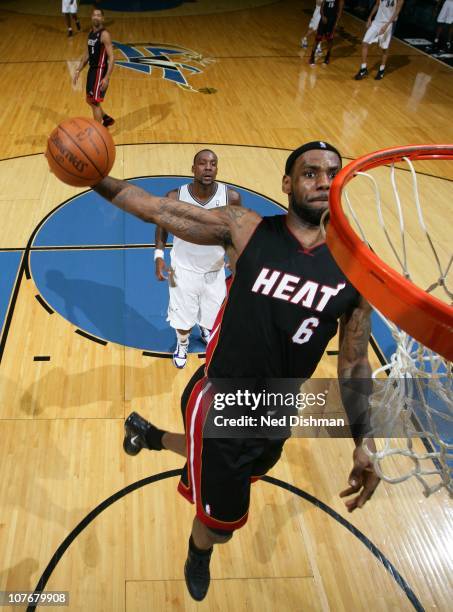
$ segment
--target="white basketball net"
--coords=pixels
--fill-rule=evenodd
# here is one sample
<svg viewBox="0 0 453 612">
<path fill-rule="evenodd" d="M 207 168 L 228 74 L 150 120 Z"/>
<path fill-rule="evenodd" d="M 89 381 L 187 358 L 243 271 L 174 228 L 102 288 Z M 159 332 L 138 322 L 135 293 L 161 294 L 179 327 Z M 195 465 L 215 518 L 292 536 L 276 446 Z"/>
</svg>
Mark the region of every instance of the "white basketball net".
<svg viewBox="0 0 453 612">
<path fill-rule="evenodd" d="M 381 478 L 390 483 L 399 483 L 414 477 L 420 482 L 426 497 L 444 487 L 453 497 L 453 413 L 452 364 L 438 354 L 420 344 L 382 315 L 378 313 L 391 331 L 396 347 L 389 363 L 373 372 L 374 388 L 370 400 L 372 428 L 385 440 L 383 448 L 372 454 L 365 444 L 365 449 L 372 458 L 376 471 Z M 390 176 L 394 200 L 393 208 L 399 221 L 399 246 L 395 244 L 395 237 L 391 238 L 385 222 L 379 187 L 374 177 L 366 172 L 356 172 L 372 182 L 379 225 L 392 252 L 399 264 L 404 277 L 411 279 L 408 261 L 405 215 L 409 212 L 403 208 L 396 180 L 394 163 L 390 168 Z M 408 158 L 403 158 L 407 163 L 411 172 L 413 199 L 418 220 L 434 260 L 438 278 L 425 290 L 429 292 L 441 287 L 451 304 L 453 295 L 447 283 L 447 277 L 452 266 L 453 256 L 443 265 L 427 227 L 421 205 L 416 173 L 412 163 Z M 353 208 L 347 191 L 343 190 L 346 209 L 356 224 L 363 241 L 369 245 L 357 215 Z M 386 470 L 390 464 L 392 475 Z M 410 211 L 413 219 L 414 211 L 412 207 Z M 397 475 L 393 475 L 397 463 Z"/>
</svg>

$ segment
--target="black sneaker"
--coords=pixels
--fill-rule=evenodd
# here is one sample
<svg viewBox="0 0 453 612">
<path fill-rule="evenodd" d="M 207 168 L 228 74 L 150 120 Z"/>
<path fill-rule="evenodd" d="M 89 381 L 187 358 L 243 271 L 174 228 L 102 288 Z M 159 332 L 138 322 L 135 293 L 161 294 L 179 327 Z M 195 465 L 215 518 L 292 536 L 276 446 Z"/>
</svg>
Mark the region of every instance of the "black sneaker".
<svg viewBox="0 0 453 612">
<path fill-rule="evenodd" d="M 367 68 L 360 68 L 358 72 L 354 77 L 355 80 L 361 80 L 367 77 L 368 76 L 368 72 Z"/>
<path fill-rule="evenodd" d="M 385 73 L 385 69 L 379 69 L 375 77 L 375 80 L 379 80 L 383 79 Z"/>
<path fill-rule="evenodd" d="M 72 29 L 68 29 L 67 37 L 68 35 L 68 37 L 72 37 L 73 36 L 73 32 Z"/>
<path fill-rule="evenodd" d="M 322 62 L 326 65 L 328 65 L 330 62 L 330 54 L 327 54 L 325 57 L 324 61 Z"/>
<path fill-rule="evenodd" d="M 124 425 L 125 429 L 125 434 L 123 442 L 123 448 L 126 453 L 133 456 L 138 454 L 144 448 L 151 450 L 163 450 L 162 437 L 164 432 L 147 421 L 136 412 L 132 412 L 126 420 Z"/>
<path fill-rule="evenodd" d="M 104 115 L 103 118 L 103 126 L 106 127 L 112 126 L 115 122 L 115 120 L 111 117 L 107 115 Z"/>
<path fill-rule="evenodd" d="M 79 31 L 81 30 L 81 26 L 79 21 L 76 21 L 77 30 Z"/>
<path fill-rule="evenodd" d="M 188 590 L 192 598 L 197 601 L 201 601 L 205 598 L 209 588 L 210 582 L 210 572 L 209 568 L 210 560 L 213 548 L 210 549 L 202 553 L 195 552 L 189 543 L 188 556 L 184 568 L 185 579 Z"/>
</svg>

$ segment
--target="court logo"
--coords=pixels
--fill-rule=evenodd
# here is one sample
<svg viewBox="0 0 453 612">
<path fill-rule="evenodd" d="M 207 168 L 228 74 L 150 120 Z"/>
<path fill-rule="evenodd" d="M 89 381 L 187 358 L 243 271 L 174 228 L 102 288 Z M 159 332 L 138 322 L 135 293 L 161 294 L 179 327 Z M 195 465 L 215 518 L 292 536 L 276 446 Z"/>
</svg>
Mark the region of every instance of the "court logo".
<svg viewBox="0 0 453 612">
<path fill-rule="evenodd" d="M 115 64 L 124 68 L 149 75 L 156 71 L 161 72 L 162 78 L 175 84 L 179 87 L 189 91 L 209 94 L 216 93 L 216 89 L 208 87 L 197 89 L 190 84 L 188 79 L 203 72 L 203 68 L 213 62 L 213 58 L 205 58 L 198 52 L 176 45 L 167 45 L 163 43 L 134 43 L 124 44 L 113 40 L 114 48 L 118 50 L 125 59 L 121 60 L 115 59 Z"/>
</svg>

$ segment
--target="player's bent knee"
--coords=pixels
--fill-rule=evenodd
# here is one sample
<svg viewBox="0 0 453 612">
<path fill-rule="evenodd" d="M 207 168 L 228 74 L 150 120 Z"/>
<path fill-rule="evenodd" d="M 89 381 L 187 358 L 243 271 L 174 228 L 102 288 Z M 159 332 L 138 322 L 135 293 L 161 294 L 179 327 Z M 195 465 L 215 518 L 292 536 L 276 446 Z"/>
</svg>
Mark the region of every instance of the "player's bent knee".
<svg viewBox="0 0 453 612">
<path fill-rule="evenodd" d="M 210 537 L 213 539 L 213 542 L 218 544 L 225 543 L 232 539 L 234 531 L 227 531 L 222 529 L 210 528 L 210 527 L 206 529 L 208 529 Z"/>
</svg>

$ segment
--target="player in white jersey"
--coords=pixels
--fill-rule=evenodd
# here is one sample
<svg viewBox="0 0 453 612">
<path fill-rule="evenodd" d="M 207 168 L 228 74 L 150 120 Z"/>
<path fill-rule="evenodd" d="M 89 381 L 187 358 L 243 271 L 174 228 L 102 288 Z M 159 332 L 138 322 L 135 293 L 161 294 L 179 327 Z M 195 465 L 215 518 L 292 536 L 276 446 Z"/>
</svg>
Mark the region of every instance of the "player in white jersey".
<svg viewBox="0 0 453 612">
<path fill-rule="evenodd" d="M 393 25 L 397 20 L 403 4 L 404 0 L 376 0 L 367 22 L 367 29 L 362 42 L 362 63 L 360 68 L 355 76 L 355 80 L 362 80 L 368 75 L 367 62 L 368 51 L 370 44 L 378 43 L 382 50 L 382 57 L 380 66 L 375 78 L 375 80 L 381 80 L 384 76 L 389 47 L 392 36 L 393 29 Z M 374 15 L 376 15 L 373 21 L 372 20 Z"/>
<path fill-rule="evenodd" d="M 62 12 L 65 18 L 65 22 L 67 26 L 68 32 L 68 37 L 71 37 L 73 34 L 71 23 L 71 17 L 76 24 L 78 31 L 79 29 L 80 32 L 81 28 L 77 13 L 77 0 L 62 0 Z"/>
<path fill-rule="evenodd" d="M 321 17 L 321 8 L 322 0 L 316 0 L 315 8 L 307 30 L 301 40 L 301 47 L 306 48 L 308 47 L 308 37 L 317 31 L 318 27 Z M 321 43 L 319 43 L 316 49 L 316 54 L 322 54 Z"/>
<path fill-rule="evenodd" d="M 177 338 L 176 350 L 173 354 L 173 364 L 180 369 L 186 366 L 191 328 L 196 324 L 200 326 L 202 340 L 207 343 L 217 313 L 224 299 L 226 291 L 224 264 L 224 250 L 221 246 L 196 245 L 174 237 L 171 253 L 171 268 L 167 267 L 164 260 L 164 251 L 168 233 L 157 225 L 155 239 L 156 248 L 154 257 L 156 264 L 155 269 L 158 281 L 169 280 L 169 303 L 167 320 L 175 330 Z M 194 177 L 193 182 L 171 191 L 166 196 L 171 199 L 181 201 L 207 209 L 222 207 L 228 205 L 241 205 L 241 199 L 238 192 L 215 180 L 218 172 L 218 158 L 213 151 L 205 149 L 200 151 L 195 155 L 192 168 Z"/>
<path fill-rule="evenodd" d="M 440 50 L 443 45 L 440 41 L 443 29 L 448 31 L 446 43 L 446 48 L 447 52 L 450 52 L 452 47 L 453 21 L 453 0 L 444 0 L 437 18 L 437 27 L 434 42 L 434 50 Z M 437 10 L 442 0 L 438 0 L 435 10 Z"/>
</svg>

